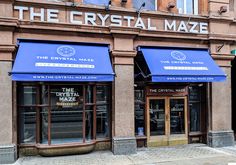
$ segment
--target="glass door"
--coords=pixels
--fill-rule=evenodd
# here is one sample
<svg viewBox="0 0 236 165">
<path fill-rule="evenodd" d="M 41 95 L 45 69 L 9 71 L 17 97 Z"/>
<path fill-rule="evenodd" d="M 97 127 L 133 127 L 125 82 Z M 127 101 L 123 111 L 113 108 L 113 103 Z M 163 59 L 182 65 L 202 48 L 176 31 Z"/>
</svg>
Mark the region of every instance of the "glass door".
<svg viewBox="0 0 236 165">
<path fill-rule="evenodd" d="M 171 135 L 178 134 L 185 134 L 185 122 L 186 124 L 185 118 L 186 114 L 185 109 L 185 99 L 183 98 L 177 98 L 179 99 L 174 98 L 170 98 L 169 100 L 170 108 L 170 133 Z"/>
<path fill-rule="evenodd" d="M 150 124 L 150 136 L 160 135 L 164 135 L 166 134 L 165 127 L 166 129 L 165 122 L 165 99 L 150 99 L 149 102 L 149 106 Z"/>
<path fill-rule="evenodd" d="M 154 146 L 167 145 L 184 143 L 184 144 L 188 142 L 187 135 L 187 111 L 186 109 L 187 101 L 186 97 L 149 97 L 147 101 L 147 131 L 148 141 L 151 145 L 149 146 Z"/>
</svg>

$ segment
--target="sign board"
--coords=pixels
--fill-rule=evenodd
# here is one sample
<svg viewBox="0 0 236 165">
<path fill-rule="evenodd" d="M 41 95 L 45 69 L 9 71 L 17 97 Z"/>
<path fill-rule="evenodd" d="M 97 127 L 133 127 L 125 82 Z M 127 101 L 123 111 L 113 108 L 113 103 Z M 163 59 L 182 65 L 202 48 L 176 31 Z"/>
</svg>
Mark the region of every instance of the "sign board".
<svg viewBox="0 0 236 165">
<path fill-rule="evenodd" d="M 78 106 L 79 104 L 79 96 L 80 98 L 79 92 L 76 91 L 75 88 L 61 88 L 61 91 L 60 92 L 56 92 L 55 94 L 57 98 L 57 100 L 56 105 L 59 106 L 67 107 Z"/>
<path fill-rule="evenodd" d="M 148 86 L 147 89 L 147 95 L 150 96 L 186 96 L 188 94 L 188 90 L 187 86 Z"/>
<path fill-rule="evenodd" d="M 42 22 L 61 23 L 67 23 L 77 25 L 83 25 L 98 26 L 107 27 L 112 26 L 132 28 L 140 28 L 145 30 L 156 31 L 160 30 L 163 31 L 170 31 L 190 33 L 201 34 L 208 34 L 208 23 L 206 22 L 183 20 L 176 20 L 162 19 L 157 16 L 152 18 L 148 17 L 143 18 L 138 15 L 137 16 L 131 15 L 124 15 L 105 13 L 80 11 L 75 9 L 71 10 L 55 9 L 51 8 L 40 8 L 28 6 L 14 6 L 14 15 L 20 20 L 38 21 Z M 63 14 L 67 15 L 68 17 L 63 16 Z"/>
</svg>

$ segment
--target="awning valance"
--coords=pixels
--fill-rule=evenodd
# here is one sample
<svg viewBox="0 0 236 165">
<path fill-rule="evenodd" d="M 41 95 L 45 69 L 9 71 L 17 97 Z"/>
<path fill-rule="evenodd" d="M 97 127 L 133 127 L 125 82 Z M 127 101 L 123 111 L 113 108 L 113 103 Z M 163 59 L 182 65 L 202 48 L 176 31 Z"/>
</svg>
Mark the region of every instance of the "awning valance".
<svg viewBox="0 0 236 165">
<path fill-rule="evenodd" d="M 199 49 L 186 49 L 164 48 L 160 48 L 140 47 L 145 59 L 151 73 L 152 74 L 148 75 L 152 77 L 152 82 L 211 82 L 222 81 L 226 80 L 226 75 L 222 70 L 214 61 L 209 54 L 207 50 Z"/>
<path fill-rule="evenodd" d="M 12 71 L 12 80 L 17 81 L 113 81 L 114 75 L 111 64 L 109 56 L 109 52 L 108 45 L 91 45 L 77 44 L 59 43 L 55 43 L 20 41 L 19 47 Z"/>
</svg>

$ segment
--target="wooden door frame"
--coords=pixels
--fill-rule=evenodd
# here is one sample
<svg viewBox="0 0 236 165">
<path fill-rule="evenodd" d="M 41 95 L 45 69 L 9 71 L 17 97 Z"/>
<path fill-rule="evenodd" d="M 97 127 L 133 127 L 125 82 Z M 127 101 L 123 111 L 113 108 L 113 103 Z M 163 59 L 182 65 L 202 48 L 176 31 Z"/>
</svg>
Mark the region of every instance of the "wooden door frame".
<svg viewBox="0 0 236 165">
<path fill-rule="evenodd" d="M 145 115 L 146 117 L 145 125 L 146 129 L 147 141 L 149 142 L 154 140 L 165 139 L 166 139 L 168 142 L 171 137 L 174 138 L 184 137 L 188 138 L 188 105 L 187 96 L 147 96 L 146 99 Z M 149 110 L 150 100 L 160 100 L 163 99 L 165 100 L 165 135 L 162 135 L 150 136 L 150 114 Z M 183 134 L 176 134 L 171 135 L 170 132 L 170 99 L 184 99 L 184 109 L 185 129 L 185 133 Z"/>
</svg>

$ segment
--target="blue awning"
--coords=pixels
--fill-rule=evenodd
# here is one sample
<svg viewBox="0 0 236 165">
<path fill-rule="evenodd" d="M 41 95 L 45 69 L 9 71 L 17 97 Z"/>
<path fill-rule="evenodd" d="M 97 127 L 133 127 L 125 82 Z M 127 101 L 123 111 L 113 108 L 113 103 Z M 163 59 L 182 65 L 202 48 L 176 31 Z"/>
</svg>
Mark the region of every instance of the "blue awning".
<svg viewBox="0 0 236 165">
<path fill-rule="evenodd" d="M 110 60 L 109 55 L 108 45 L 91 45 L 60 43 L 53 43 L 20 41 L 19 47 L 12 71 L 12 80 L 17 81 L 113 81 L 114 75 L 111 64 Z"/>
<path fill-rule="evenodd" d="M 209 54 L 207 50 L 199 49 L 185 49 L 163 48 L 158 48 L 140 47 L 145 59 L 151 73 L 152 74 L 148 75 L 152 77 L 152 82 L 209 82 L 226 81 L 226 75 L 222 70 L 214 61 Z"/>
</svg>

